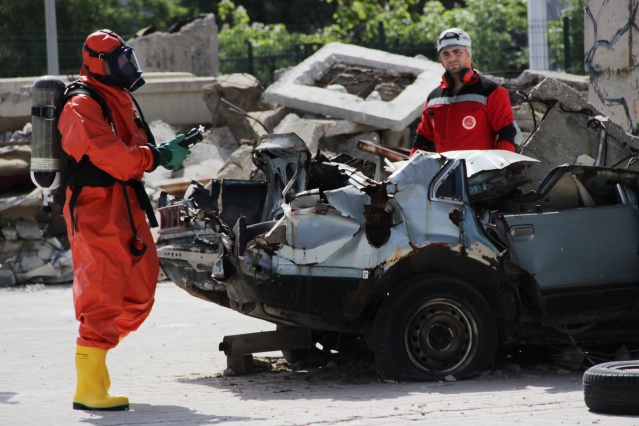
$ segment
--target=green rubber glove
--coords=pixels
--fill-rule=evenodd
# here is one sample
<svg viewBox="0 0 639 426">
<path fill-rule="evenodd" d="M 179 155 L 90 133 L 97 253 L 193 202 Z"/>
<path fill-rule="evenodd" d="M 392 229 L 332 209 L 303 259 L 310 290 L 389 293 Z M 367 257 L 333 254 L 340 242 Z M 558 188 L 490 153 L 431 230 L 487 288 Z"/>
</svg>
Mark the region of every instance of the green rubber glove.
<svg viewBox="0 0 639 426">
<path fill-rule="evenodd" d="M 179 143 L 183 141 L 185 137 L 183 133 L 171 140 L 163 143 L 158 146 L 157 149 L 159 153 L 159 165 L 164 167 L 169 170 L 174 170 L 180 167 L 185 159 L 190 153 L 190 149 L 180 146 Z"/>
</svg>

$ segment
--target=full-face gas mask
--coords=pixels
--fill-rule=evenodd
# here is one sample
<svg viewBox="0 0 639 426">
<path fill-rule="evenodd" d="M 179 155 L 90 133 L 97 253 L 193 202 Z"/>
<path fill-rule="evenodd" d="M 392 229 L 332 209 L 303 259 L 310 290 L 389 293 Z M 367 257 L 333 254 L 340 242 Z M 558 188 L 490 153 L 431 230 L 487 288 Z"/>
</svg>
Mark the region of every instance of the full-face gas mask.
<svg viewBox="0 0 639 426">
<path fill-rule="evenodd" d="M 83 54 L 84 63 L 85 67 L 90 75 L 106 84 L 122 87 L 127 89 L 132 92 L 142 86 L 145 82 L 142 77 L 142 73 L 133 48 L 125 43 L 117 34 L 109 30 L 101 30 L 89 36 L 83 48 L 87 55 Z M 102 62 L 98 65 L 94 60 L 89 64 L 90 61 L 84 57 L 88 55 L 89 58 L 96 58 Z"/>
</svg>

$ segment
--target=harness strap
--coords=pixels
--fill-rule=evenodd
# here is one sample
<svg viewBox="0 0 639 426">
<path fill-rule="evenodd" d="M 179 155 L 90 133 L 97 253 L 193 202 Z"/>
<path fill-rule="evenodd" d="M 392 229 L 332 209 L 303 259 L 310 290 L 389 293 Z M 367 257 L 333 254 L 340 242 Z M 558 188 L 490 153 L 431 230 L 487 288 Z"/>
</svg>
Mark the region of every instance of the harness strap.
<svg viewBox="0 0 639 426">
<path fill-rule="evenodd" d="M 159 226 L 156 219 L 151 202 L 144 188 L 144 182 L 133 179 L 126 181 L 119 180 L 95 166 L 89 159 L 88 155 L 84 155 L 79 163 L 70 158 L 69 165 L 69 178 L 68 185 L 72 187 L 71 197 L 69 201 L 69 209 L 71 217 L 72 229 L 72 233 L 76 231 L 74 209 L 79 196 L 82 190 L 85 186 L 92 187 L 109 187 L 119 183 L 124 187 L 129 186 L 134 189 L 140 207 L 145 212 L 151 227 L 155 228 Z M 125 189 L 124 194 L 131 223 L 132 228 L 134 235 L 138 235 L 133 220 L 128 193 Z"/>
<path fill-rule="evenodd" d="M 134 96 L 130 93 L 131 97 L 133 101 L 136 106 L 137 110 L 140 115 L 140 119 L 141 123 L 136 120 L 137 126 L 142 127 L 147 137 L 148 143 L 154 146 L 156 146 L 155 138 L 151 131 L 149 126 L 145 119 L 140 106 Z"/>
</svg>

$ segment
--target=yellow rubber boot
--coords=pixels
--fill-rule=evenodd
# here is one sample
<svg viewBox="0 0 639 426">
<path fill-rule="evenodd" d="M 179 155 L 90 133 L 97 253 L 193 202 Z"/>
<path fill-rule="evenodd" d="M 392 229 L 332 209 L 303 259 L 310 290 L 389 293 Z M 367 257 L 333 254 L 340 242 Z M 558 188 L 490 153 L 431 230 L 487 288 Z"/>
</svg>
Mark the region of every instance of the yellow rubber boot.
<svg viewBox="0 0 639 426">
<path fill-rule="evenodd" d="M 105 389 L 107 393 L 108 393 L 111 384 L 110 380 L 110 376 L 105 362 L 104 369 L 104 377 Z M 126 336 L 123 336 L 119 337 L 119 342 L 121 342 L 124 338 Z"/>
<path fill-rule="evenodd" d="M 104 379 L 105 391 L 108 393 L 110 389 L 111 384 L 110 377 L 108 370 L 108 369 L 105 362 L 103 375 Z"/>
<path fill-rule="evenodd" d="M 105 389 L 107 393 L 109 392 L 111 383 L 110 380 L 110 376 L 105 362 L 104 369 L 104 379 Z M 120 343 L 126 336 L 122 336 L 118 338 Z"/>
<path fill-rule="evenodd" d="M 81 346 L 77 345 L 76 358 L 75 358 L 77 374 L 77 385 L 72 408 L 80 410 L 105 410 L 112 411 L 127 410 L 129 407 L 129 402 L 127 396 L 113 396 L 109 395 L 106 387 L 107 373 L 105 360 L 106 356 L 106 351 L 101 348 Z"/>
</svg>

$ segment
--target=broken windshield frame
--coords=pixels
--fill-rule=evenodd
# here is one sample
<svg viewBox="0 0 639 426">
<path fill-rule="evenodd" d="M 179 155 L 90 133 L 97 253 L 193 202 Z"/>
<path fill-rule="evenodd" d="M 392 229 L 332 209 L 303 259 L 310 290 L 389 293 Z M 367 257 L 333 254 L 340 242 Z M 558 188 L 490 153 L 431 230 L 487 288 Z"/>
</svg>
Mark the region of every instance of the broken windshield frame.
<svg viewBox="0 0 639 426">
<path fill-rule="evenodd" d="M 450 202 L 457 204 L 463 204 L 463 185 L 465 173 L 465 167 L 462 166 L 462 160 L 455 160 L 444 166 L 444 168 L 431 187 L 431 199 L 436 200 Z"/>
</svg>

